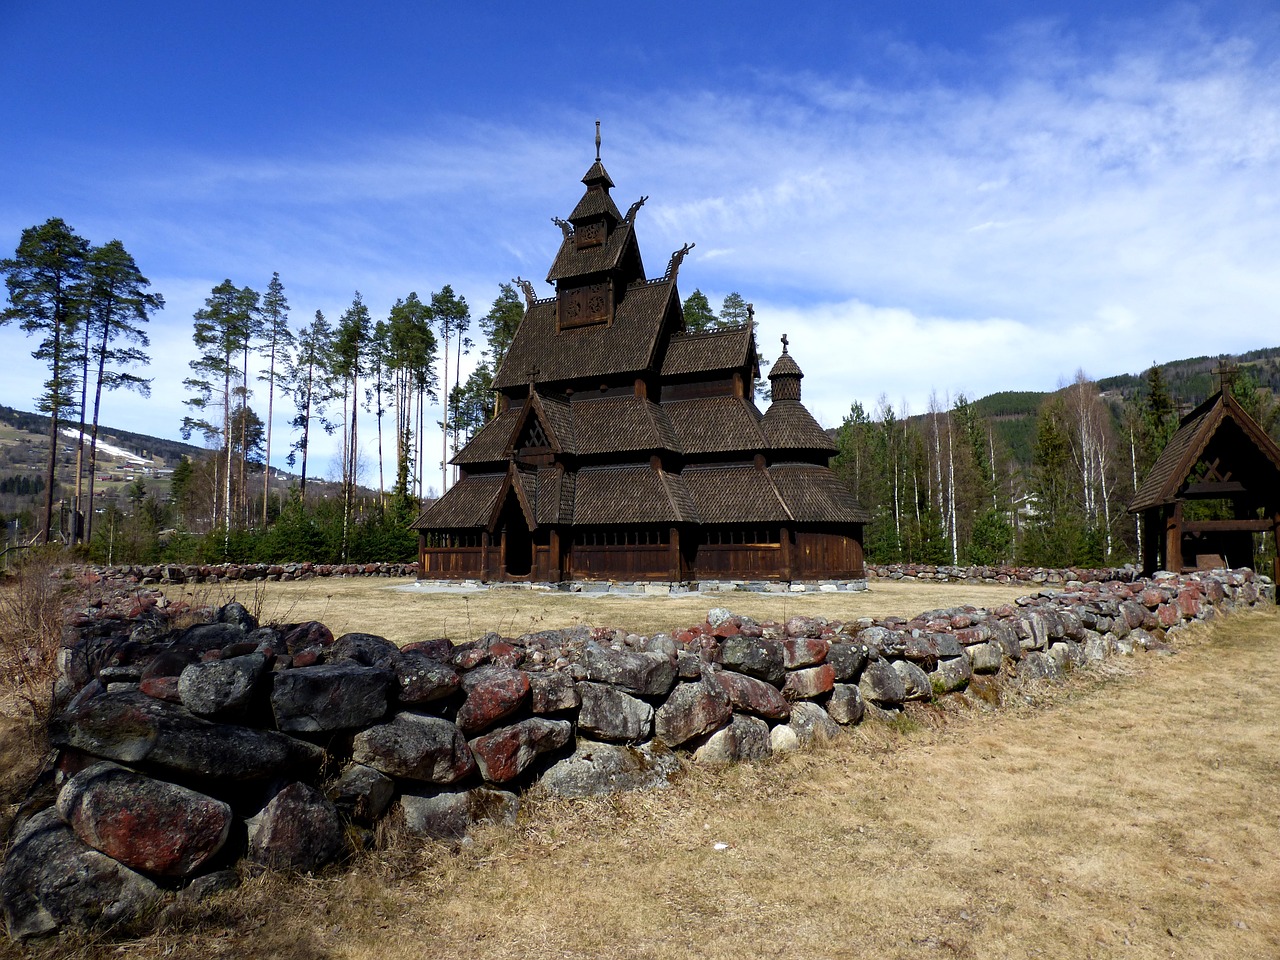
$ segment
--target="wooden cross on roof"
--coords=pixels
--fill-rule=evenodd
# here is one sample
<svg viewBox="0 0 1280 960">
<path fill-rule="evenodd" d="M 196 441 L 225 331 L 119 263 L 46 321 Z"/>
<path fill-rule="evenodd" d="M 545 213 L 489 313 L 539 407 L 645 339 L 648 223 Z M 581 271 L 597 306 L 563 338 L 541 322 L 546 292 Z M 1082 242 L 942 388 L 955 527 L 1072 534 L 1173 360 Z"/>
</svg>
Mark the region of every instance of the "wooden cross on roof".
<svg viewBox="0 0 1280 960">
<path fill-rule="evenodd" d="M 1217 378 L 1219 391 L 1225 393 L 1231 389 L 1240 370 L 1238 365 L 1223 357 L 1212 371 L 1213 376 Z"/>
</svg>

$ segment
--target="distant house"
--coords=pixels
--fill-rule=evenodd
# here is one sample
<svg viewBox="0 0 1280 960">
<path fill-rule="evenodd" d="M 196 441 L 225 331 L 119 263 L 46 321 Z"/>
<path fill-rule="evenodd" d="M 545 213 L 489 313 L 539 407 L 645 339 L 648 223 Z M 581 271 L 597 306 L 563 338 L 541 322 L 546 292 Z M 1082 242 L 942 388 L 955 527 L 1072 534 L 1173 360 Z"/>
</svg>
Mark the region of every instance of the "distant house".
<svg viewBox="0 0 1280 960">
<path fill-rule="evenodd" d="M 688 246 L 672 255 L 660 277 L 647 277 L 634 227 L 642 199 L 621 215 L 609 193 L 614 185 L 598 157 L 583 179 L 586 191 L 562 228 L 564 238 L 547 277 L 556 294 L 540 299 L 525 280 L 526 311 L 494 380 L 500 411 L 451 461 L 461 468 L 461 479 L 411 525 L 419 532 L 420 577 L 495 580 L 637 580 L 861 578 L 864 574 L 862 535 L 869 516 L 828 467 L 835 446 L 801 402 L 802 371 L 784 344 L 770 375 L 773 401 L 762 414 L 753 401 L 759 368 L 753 324 L 701 333 L 686 331 L 676 277 Z"/>
<path fill-rule="evenodd" d="M 1220 390 L 1182 418 L 1179 427 L 1138 489 L 1128 511 L 1141 515 L 1143 566 L 1147 575 L 1160 568 L 1176 572 L 1217 567 L 1251 566 L 1254 561 L 1253 537 L 1257 534 L 1270 534 L 1280 555 L 1280 448 L 1237 402 L 1228 387 Z M 1280 580 L 1280 559 L 1276 560 L 1274 574 Z"/>
</svg>

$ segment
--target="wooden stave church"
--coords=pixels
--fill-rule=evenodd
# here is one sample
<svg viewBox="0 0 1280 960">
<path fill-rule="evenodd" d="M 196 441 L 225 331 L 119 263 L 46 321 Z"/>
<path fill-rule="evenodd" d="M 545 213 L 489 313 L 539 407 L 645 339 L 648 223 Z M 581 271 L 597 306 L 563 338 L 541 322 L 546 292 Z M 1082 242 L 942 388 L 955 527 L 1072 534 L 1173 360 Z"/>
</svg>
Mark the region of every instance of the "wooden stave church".
<svg viewBox="0 0 1280 960">
<path fill-rule="evenodd" d="M 479 431 L 451 461 L 460 468 L 460 480 L 410 526 L 418 531 L 420 578 L 555 582 L 566 580 L 654 581 L 862 579 L 865 575 L 862 541 L 868 515 L 828 467 L 836 447 L 801 402 L 802 371 L 784 346 L 770 373 L 772 403 L 762 414 L 753 401 L 759 366 L 753 324 L 699 333 L 686 332 L 676 278 L 688 245 L 673 254 L 662 277 L 647 280 L 633 228 L 643 197 L 622 216 L 608 192 L 614 185 L 598 157 L 581 180 L 587 189 L 567 221 L 556 220 L 565 235 L 546 280 L 557 288 L 554 297 L 537 298 L 531 284 L 521 280 L 527 309 L 495 378 L 499 415 Z"/>
</svg>

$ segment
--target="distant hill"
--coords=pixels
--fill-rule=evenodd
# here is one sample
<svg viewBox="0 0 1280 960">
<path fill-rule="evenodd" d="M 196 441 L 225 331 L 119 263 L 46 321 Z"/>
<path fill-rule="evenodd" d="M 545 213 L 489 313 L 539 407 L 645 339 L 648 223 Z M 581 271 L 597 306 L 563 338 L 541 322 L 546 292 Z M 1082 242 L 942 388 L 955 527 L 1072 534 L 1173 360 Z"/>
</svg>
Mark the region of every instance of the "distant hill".
<svg viewBox="0 0 1280 960">
<path fill-rule="evenodd" d="M 187 443 L 150 436 L 100 425 L 99 439 L 147 459 L 160 458 L 171 466 L 184 456 L 200 457 L 209 452 L 203 448 Z M 17 410 L 0 404 L 0 421 L 22 431 L 40 436 L 46 436 L 49 429 L 48 415 Z M 63 426 L 76 426 L 78 421 L 64 421 Z"/>
<path fill-rule="evenodd" d="M 1035 441 L 1036 419 L 1041 403 L 1055 391 L 1001 391 L 970 401 L 976 412 L 991 422 L 996 436 L 1000 439 L 1018 464 L 1026 466 L 1031 463 Z M 1220 363 L 1220 357 L 1201 356 L 1159 364 L 1175 404 L 1179 409 L 1190 409 L 1202 402 L 1217 388 L 1211 371 Z M 1252 374 L 1261 386 L 1280 395 L 1280 346 L 1252 351 L 1229 358 Z M 1146 369 L 1138 372 L 1114 375 L 1097 381 L 1098 389 L 1112 401 L 1133 400 L 1144 396 L 1146 391 Z"/>
</svg>

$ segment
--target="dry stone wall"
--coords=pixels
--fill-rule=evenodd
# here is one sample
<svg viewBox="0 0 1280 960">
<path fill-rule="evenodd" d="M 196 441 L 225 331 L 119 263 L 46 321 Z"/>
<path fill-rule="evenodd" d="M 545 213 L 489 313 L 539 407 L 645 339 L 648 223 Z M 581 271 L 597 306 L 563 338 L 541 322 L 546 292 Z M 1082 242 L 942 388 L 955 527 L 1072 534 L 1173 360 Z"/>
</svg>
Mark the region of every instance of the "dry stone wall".
<svg viewBox="0 0 1280 960">
<path fill-rule="evenodd" d="M 996 609 L 958 607 L 899 617 L 840 622 L 808 617 L 761 624 L 718 607 L 690 628 L 646 637 L 609 629 L 580 627 L 456 644 L 436 639 L 403 646 L 365 632 L 335 636 L 320 622 L 262 626 L 238 603 L 223 606 L 209 622 L 177 629 L 157 593 L 133 592 L 129 608 L 87 610 L 67 626 L 50 734 L 57 757 L 17 822 L 0 876 L 0 899 L 10 937 L 23 940 L 70 926 L 130 925 L 154 916 L 175 898 L 201 897 L 232 885 L 247 868 L 314 870 L 369 842 L 380 819 L 395 815 L 413 835 L 459 843 L 476 823 L 514 821 L 521 791 L 533 785 L 567 797 L 664 786 L 685 762 L 716 764 L 760 759 L 829 736 L 870 716 L 893 715 L 913 701 L 970 696 L 969 688 L 998 679 L 1013 683 L 1059 678 L 1072 667 L 1141 649 L 1166 650 L 1185 624 L 1274 599 L 1274 585 L 1248 570 L 1125 582 L 1072 579 Z"/>
</svg>

